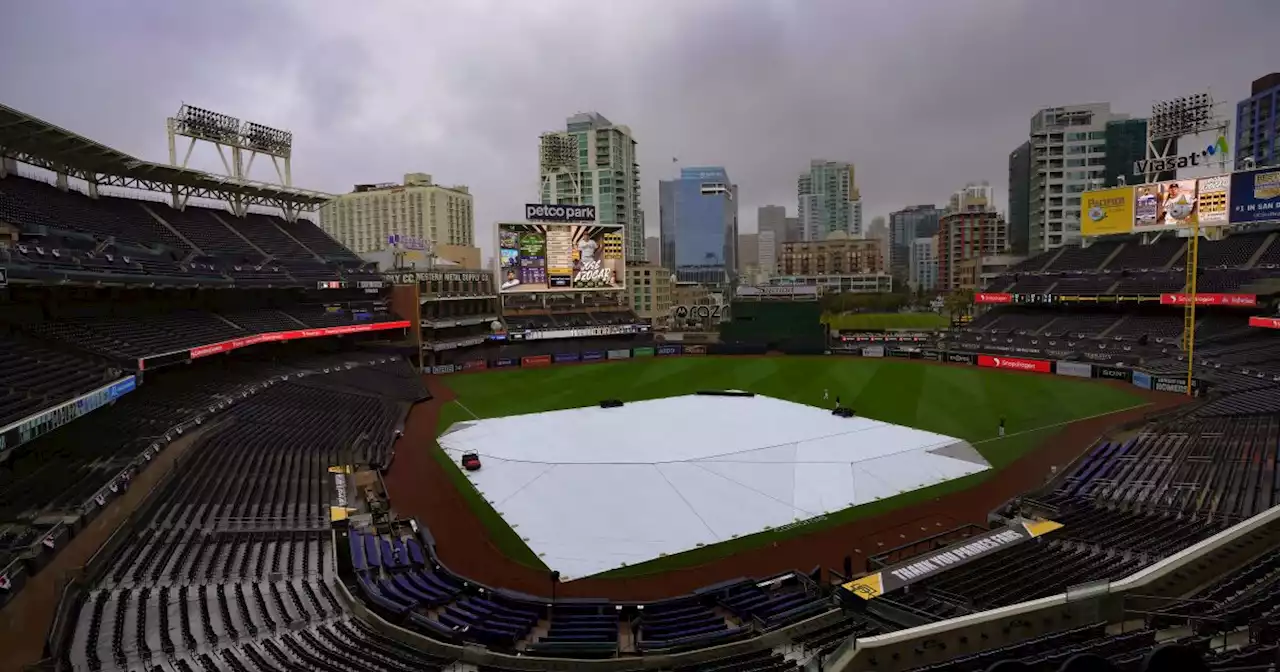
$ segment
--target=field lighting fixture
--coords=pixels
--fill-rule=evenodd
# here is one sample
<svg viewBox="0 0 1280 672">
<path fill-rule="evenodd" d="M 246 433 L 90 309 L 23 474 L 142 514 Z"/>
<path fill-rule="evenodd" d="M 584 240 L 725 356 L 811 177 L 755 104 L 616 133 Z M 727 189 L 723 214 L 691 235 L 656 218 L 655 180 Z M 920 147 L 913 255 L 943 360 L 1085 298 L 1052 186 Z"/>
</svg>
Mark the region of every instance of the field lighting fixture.
<svg viewBox="0 0 1280 672">
<path fill-rule="evenodd" d="M 292 147 L 292 133 L 287 131 L 252 122 L 245 122 L 241 128 L 240 133 L 246 149 L 263 153 L 271 156 L 286 157 L 290 156 Z"/>
<path fill-rule="evenodd" d="M 181 135 L 200 138 L 222 143 L 235 144 L 239 136 L 241 123 L 236 117 L 189 105 L 184 103 L 174 118 L 174 131 Z"/>
<path fill-rule="evenodd" d="M 1213 113 L 1214 103 L 1210 93 L 1199 93 L 1154 103 L 1148 123 L 1150 139 L 1174 138 L 1199 133 L 1213 128 L 1216 124 Z"/>
</svg>

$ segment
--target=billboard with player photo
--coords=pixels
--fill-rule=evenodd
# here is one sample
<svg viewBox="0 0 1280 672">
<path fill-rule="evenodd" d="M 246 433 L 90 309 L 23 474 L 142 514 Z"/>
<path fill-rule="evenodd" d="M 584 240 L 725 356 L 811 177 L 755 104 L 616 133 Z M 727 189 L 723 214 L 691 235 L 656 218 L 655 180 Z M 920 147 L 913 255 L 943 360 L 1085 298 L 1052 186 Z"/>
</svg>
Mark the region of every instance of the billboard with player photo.
<svg viewBox="0 0 1280 672">
<path fill-rule="evenodd" d="M 498 223 L 498 254 L 500 289 L 502 293 L 552 292 L 591 290 L 619 290 L 625 287 L 624 234 L 622 225 L 523 222 L 525 223 Z"/>
<path fill-rule="evenodd" d="M 1163 181 L 1152 185 L 1141 185 L 1135 189 L 1138 199 L 1135 209 L 1135 231 L 1164 230 L 1190 226 L 1197 222 L 1197 181 L 1193 179 Z M 1150 205 L 1151 195 L 1155 197 L 1154 214 Z"/>
</svg>

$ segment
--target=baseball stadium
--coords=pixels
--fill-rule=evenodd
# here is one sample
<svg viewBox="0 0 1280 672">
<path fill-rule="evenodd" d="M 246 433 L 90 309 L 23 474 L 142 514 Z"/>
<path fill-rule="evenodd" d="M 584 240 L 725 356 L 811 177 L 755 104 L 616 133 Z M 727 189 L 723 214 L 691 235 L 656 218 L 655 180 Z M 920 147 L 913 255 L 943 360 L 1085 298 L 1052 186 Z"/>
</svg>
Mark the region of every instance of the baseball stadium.
<svg viewBox="0 0 1280 672">
<path fill-rule="evenodd" d="M 1274 306 L 1280 294 L 1280 222 L 1259 222 L 1209 237 L 1122 233 L 1031 257 L 983 283 L 966 321 L 860 319 L 824 315 L 823 288 L 812 284 L 736 285 L 661 319 L 642 318 L 627 302 L 622 238 L 582 208 L 526 208 L 527 222 L 498 223 L 496 268 L 380 266 L 336 242 L 310 216 L 333 195 L 143 160 L 11 108 L 0 107 L 0 603 L 3 669 L 95 671 L 702 671 L 1055 669 L 1084 655 L 1130 671 L 1155 655 L 1190 651 L 1212 669 L 1269 669 L 1280 641 L 1280 355 Z M 168 124 L 171 132 L 288 160 L 290 134 L 185 106 Z"/>
</svg>

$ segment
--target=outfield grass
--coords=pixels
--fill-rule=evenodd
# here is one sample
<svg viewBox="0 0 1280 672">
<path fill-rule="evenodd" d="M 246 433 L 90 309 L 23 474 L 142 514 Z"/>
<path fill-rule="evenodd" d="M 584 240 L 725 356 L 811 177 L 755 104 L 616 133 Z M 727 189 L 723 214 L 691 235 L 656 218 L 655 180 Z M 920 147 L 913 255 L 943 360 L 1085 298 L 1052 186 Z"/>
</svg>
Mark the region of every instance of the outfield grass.
<svg viewBox="0 0 1280 672">
<path fill-rule="evenodd" d="M 949 328 L 950 320 L 945 316 L 932 313 L 854 313 L 852 314 L 828 314 L 823 317 L 823 322 L 838 330 L 887 330 L 902 329 L 925 330 L 940 330 Z"/>
<path fill-rule="evenodd" d="M 902 360 L 817 357 L 730 358 L 681 357 L 632 360 L 602 364 L 502 370 L 444 378 L 447 385 L 458 394 L 457 403 L 447 404 L 441 416 L 441 431 L 456 421 L 530 413 L 592 405 L 607 397 L 630 401 L 673 396 L 708 389 L 737 389 L 822 407 L 824 390 L 864 416 L 969 440 L 993 466 L 993 470 L 849 509 L 798 526 L 743 537 L 613 571 L 601 576 L 637 576 L 700 564 L 788 537 L 808 533 L 974 486 L 1036 446 L 1064 423 L 1141 405 L 1145 401 L 1126 390 L 1063 377 L 1022 375 L 974 368 L 935 366 Z M 435 452 L 473 506 L 497 546 L 511 558 L 536 568 L 544 565 L 440 450 Z M 996 440 L 999 417 L 1005 417 L 1008 437 Z"/>
</svg>

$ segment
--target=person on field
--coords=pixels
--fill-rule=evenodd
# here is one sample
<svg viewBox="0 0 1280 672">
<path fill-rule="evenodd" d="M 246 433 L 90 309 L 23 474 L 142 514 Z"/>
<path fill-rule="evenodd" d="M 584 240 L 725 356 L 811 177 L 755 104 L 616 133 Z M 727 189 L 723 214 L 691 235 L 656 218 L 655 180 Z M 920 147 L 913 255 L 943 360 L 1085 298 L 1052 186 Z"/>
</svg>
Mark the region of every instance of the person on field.
<svg viewBox="0 0 1280 672">
<path fill-rule="evenodd" d="M 828 401 L 829 399 L 829 390 L 824 388 L 823 393 L 823 398 L 824 402 Z"/>
<path fill-rule="evenodd" d="M 998 433 L 998 437 L 1003 437 L 1006 435 L 1005 418 L 1001 416 L 999 420 Z"/>
</svg>

